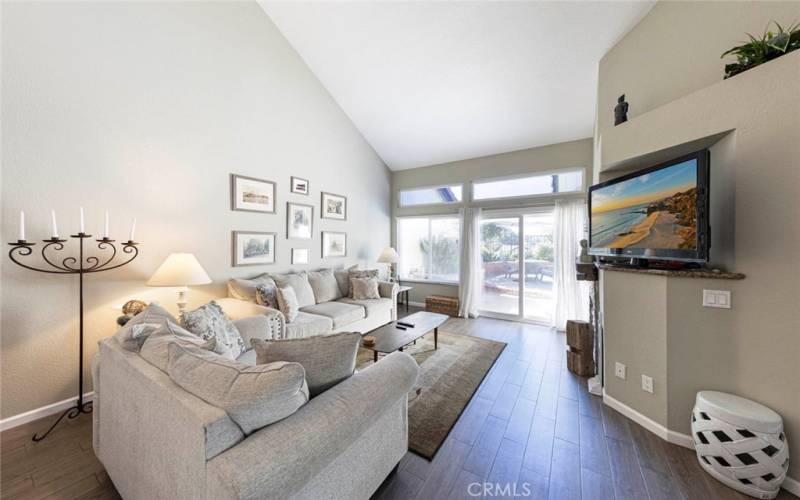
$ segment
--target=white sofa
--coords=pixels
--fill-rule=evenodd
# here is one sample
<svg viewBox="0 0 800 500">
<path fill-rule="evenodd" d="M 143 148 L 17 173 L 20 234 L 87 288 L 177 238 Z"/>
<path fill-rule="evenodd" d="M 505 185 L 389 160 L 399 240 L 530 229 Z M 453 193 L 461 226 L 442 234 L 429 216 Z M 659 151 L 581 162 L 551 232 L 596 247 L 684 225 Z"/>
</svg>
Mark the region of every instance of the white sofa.
<svg viewBox="0 0 800 500">
<path fill-rule="evenodd" d="M 94 382 L 94 450 L 123 498 L 127 500 L 275 499 L 279 498 L 320 499 L 368 499 L 407 451 L 407 395 L 417 378 L 418 366 L 406 353 L 394 353 L 315 397 L 290 416 L 247 435 L 231 419 L 225 411 L 204 401 L 175 384 L 168 374 L 146 360 L 137 352 L 125 350 L 114 337 L 101 340 L 92 367 Z M 244 336 L 266 338 L 272 335 L 268 319 L 249 318 L 235 323 Z M 251 349 L 240 356 L 239 362 L 254 363 Z"/>
<path fill-rule="evenodd" d="M 258 305 L 252 300 L 243 299 L 241 294 L 237 297 L 230 284 L 228 288 L 229 297 L 217 300 L 228 317 L 235 320 L 250 316 L 265 315 L 276 325 L 277 338 L 301 338 L 339 332 L 358 332 L 364 334 L 397 319 L 397 303 L 398 287 L 396 283 L 380 281 L 379 286 L 380 299 L 357 300 L 345 296 L 332 301 L 318 303 L 300 308 L 300 312 L 293 322 L 287 324 L 284 317 L 278 310 Z"/>
</svg>

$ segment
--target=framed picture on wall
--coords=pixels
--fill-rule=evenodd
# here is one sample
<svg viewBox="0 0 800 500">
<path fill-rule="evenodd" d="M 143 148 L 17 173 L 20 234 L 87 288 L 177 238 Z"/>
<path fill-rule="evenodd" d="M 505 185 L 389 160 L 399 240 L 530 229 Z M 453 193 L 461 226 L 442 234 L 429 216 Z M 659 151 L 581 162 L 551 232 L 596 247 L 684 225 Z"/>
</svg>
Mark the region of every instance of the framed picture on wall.
<svg viewBox="0 0 800 500">
<path fill-rule="evenodd" d="M 271 264 L 275 263 L 276 249 L 276 233 L 262 232 L 232 231 L 232 262 L 234 267 Z"/>
<path fill-rule="evenodd" d="M 301 248 L 293 248 L 292 251 L 291 262 L 293 265 L 298 264 L 305 264 L 309 263 L 309 249 Z"/>
<path fill-rule="evenodd" d="M 321 204 L 322 218 L 341 220 L 346 220 L 347 216 L 347 200 L 345 196 L 338 195 L 325 192 L 321 192 Z"/>
<path fill-rule="evenodd" d="M 291 191 L 292 193 L 308 195 L 310 191 L 309 185 L 309 181 L 298 177 L 292 176 L 291 179 Z"/>
<path fill-rule="evenodd" d="M 253 178 L 235 174 L 230 174 L 231 190 L 231 210 L 267 213 L 276 213 L 276 184 L 271 181 Z"/>
<path fill-rule="evenodd" d="M 331 257 L 345 257 L 347 252 L 347 235 L 343 232 L 334 232 L 322 231 L 322 258 Z"/>
<path fill-rule="evenodd" d="M 313 227 L 313 206 L 309 205 L 287 202 L 287 238 L 292 239 L 311 239 Z"/>
</svg>

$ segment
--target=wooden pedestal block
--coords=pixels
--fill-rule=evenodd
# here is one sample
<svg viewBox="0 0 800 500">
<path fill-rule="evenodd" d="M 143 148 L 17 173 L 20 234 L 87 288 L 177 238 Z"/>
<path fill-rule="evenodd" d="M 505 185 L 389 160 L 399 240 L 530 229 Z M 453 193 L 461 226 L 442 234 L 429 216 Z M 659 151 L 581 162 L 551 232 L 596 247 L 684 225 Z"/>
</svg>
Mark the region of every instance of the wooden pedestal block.
<svg viewBox="0 0 800 500">
<path fill-rule="evenodd" d="M 568 320 L 566 326 L 566 331 L 567 345 L 576 350 L 582 352 L 591 352 L 594 346 L 593 331 L 592 326 L 589 322 L 576 320 Z"/>
<path fill-rule="evenodd" d="M 570 349 L 566 351 L 567 361 L 567 366 L 570 371 L 580 376 L 591 376 L 595 375 L 595 366 L 591 350 L 581 352 Z"/>
</svg>

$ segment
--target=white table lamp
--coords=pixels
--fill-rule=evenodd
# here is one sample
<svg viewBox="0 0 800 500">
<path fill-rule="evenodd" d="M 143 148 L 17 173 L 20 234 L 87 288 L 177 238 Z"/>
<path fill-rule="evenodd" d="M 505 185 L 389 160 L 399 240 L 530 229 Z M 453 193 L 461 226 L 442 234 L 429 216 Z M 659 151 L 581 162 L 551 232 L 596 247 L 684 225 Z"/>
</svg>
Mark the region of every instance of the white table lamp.
<svg viewBox="0 0 800 500">
<path fill-rule="evenodd" d="M 186 294 L 189 286 L 207 284 L 213 282 L 195 256 L 189 253 L 174 253 L 169 255 L 166 259 L 151 277 L 146 284 L 149 286 L 172 287 L 180 287 L 178 290 L 178 300 L 177 304 L 180 317 L 184 314 L 187 305 Z"/>
<path fill-rule="evenodd" d="M 378 263 L 385 263 L 389 264 L 390 273 L 390 277 L 393 281 L 397 279 L 396 270 L 396 264 L 399 260 L 399 256 L 393 247 L 386 247 L 380 255 L 377 260 Z"/>
</svg>

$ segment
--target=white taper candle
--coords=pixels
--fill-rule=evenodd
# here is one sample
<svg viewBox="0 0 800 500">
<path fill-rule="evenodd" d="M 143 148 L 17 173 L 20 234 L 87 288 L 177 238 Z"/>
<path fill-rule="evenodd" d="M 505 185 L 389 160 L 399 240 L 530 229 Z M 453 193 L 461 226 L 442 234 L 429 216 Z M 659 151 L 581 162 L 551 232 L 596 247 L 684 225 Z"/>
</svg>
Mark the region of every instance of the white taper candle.
<svg viewBox="0 0 800 500">
<path fill-rule="evenodd" d="M 109 235 L 109 212 L 110 211 L 106 210 L 105 215 L 105 220 L 103 237 L 108 239 Z"/>
<path fill-rule="evenodd" d="M 84 233 L 84 212 L 83 207 L 80 207 L 80 218 L 79 229 L 79 233 Z"/>
<path fill-rule="evenodd" d="M 53 240 L 58 238 L 58 231 L 56 218 L 56 214 L 54 210 L 51 210 L 52 230 L 52 236 Z"/>
<path fill-rule="evenodd" d="M 135 241 L 134 238 L 135 231 L 136 225 L 136 218 L 132 218 L 132 223 L 130 231 L 129 241 Z"/>
<path fill-rule="evenodd" d="M 24 211 L 20 210 L 20 218 L 19 235 L 18 240 L 23 241 L 26 239 L 25 234 L 25 218 Z"/>
</svg>

